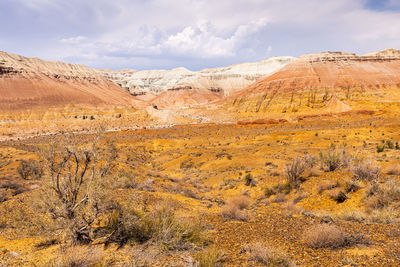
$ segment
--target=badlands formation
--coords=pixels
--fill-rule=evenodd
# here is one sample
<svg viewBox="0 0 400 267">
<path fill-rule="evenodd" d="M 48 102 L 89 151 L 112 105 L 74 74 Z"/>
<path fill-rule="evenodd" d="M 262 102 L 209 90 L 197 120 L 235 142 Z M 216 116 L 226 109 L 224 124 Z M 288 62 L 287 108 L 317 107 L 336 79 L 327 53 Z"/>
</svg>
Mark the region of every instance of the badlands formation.
<svg viewBox="0 0 400 267">
<path fill-rule="evenodd" d="M 237 64 L 226 67 L 205 69 L 195 72 L 182 67 L 169 70 L 147 70 L 143 71 L 125 70 L 120 71 L 104 70 L 98 70 L 98 72 L 122 87 L 122 88 L 141 99 L 145 100 L 160 107 L 176 107 L 189 105 L 204 104 L 220 99 L 240 90 L 249 85 L 281 68 L 296 59 L 292 57 L 272 57 L 259 62 Z"/>
<path fill-rule="evenodd" d="M 385 103 L 400 101 L 399 89 L 400 85 L 400 51 L 390 49 L 361 56 L 349 53 L 335 52 L 330 52 L 304 55 L 293 61 L 271 75 L 235 93 L 226 99 L 225 108 L 238 113 L 242 113 L 244 117 L 257 114 L 262 116 L 274 114 L 295 113 L 334 113 L 347 112 L 353 109 L 371 109 L 376 111 L 383 107 Z"/>
<path fill-rule="evenodd" d="M 294 60 L 262 78 L 249 73 L 258 67 L 250 66 L 239 75 L 236 66 L 207 70 L 194 74 L 184 69 L 178 69 L 179 77 L 168 72 L 109 72 L 126 81 L 125 90 L 86 67 L 79 65 L 49 62 L 1 53 L 0 69 L 0 266 L 265 266 L 400 266 L 400 59 L 398 50 L 387 50 L 360 56 L 346 53 L 332 52 L 306 55 Z M 128 80 L 137 73 L 141 74 L 130 87 Z"/>
<path fill-rule="evenodd" d="M 53 61 L 46 61 L 35 58 L 29 58 L 9 53 L 0 52 L 0 109 L 24 109 L 34 107 L 48 107 L 73 104 L 94 106 L 128 106 L 133 105 L 137 101 L 127 93 L 123 91 L 117 86 L 103 77 L 93 70 L 83 65 L 66 63 Z"/>
</svg>

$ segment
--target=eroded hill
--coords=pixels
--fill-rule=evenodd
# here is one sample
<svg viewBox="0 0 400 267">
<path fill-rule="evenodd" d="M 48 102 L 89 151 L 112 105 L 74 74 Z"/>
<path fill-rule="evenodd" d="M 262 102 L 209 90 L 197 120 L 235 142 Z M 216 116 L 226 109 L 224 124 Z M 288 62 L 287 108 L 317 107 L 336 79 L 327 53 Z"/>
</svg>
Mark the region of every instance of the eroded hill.
<svg viewBox="0 0 400 267">
<path fill-rule="evenodd" d="M 33 107 L 52 107 L 72 104 L 83 105 L 89 105 L 93 107 L 109 105 L 114 106 L 131 106 L 138 102 L 134 97 L 125 92 L 113 83 L 103 77 L 93 70 L 83 65 L 40 60 L 36 58 L 28 58 L 10 53 L 0 52 L 0 108 L 4 110 L 17 109 L 25 109 Z"/>
<path fill-rule="evenodd" d="M 243 117 L 269 115 L 284 116 L 284 113 L 296 113 L 300 114 L 311 113 L 337 113 L 360 109 L 380 110 L 389 104 L 398 102 L 400 98 L 399 90 L 400 86 L 400 53 L 396 50 L 388 50 L 362 56 L 358 56 L 354 54 L 338 52 L 330 52 L 305 55 L 290 63 L 275 73 L 260 81 L 255 83 L 236 93 L 226 100 L 225 108 L 240 113 Z"/>
</svg>

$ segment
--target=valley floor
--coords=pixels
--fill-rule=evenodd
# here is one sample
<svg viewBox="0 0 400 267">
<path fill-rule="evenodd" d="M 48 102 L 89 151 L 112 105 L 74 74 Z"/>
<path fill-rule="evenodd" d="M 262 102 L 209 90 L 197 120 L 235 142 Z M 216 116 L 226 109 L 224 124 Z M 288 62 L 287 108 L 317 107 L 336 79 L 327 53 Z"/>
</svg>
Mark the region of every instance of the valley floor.
<svg viewBox="0 0 400 267">
<path fill-rule="evenodd" d="M 394 145 L 400 141 L 400 119 L 395 117 L 345 114 L 335 117 L 307 118 L 297 123 L 288 123 L 249 125 L 219 125 L 211 124 L 180 126 L 162 129 L 129 130 L 107 133 L 108 137 L 114 140 L 119 152 L 113 176 L 109 177 L 110 199 L 126 204 L 132 198 L 154 205 L 166 201 L 175 204 L 179 216 L 200 219 L 205 226 L 208 242 L 205 247 L 190 250 L 164 251 L 152 246 L 145 247 L 129 243 L 118 250 L 114 243 L 106 248 L 101 244 L 91 244 L 102 251 L 103 265 L 124 266 L 135 262 L 140 266 L 142 259 L 150 257 L 147 264 L 157 266 L 194 266 L 199 253 L 203 250 L 212 250 L 218 264 L 224 266 L 252 266 L 269 264 L 258 257 L 250 247 L 267 247 L 271 250 L 279 251 L 294 264 L 301 266 L 398 266 L 400 262 L 400 232 L 399 227 L 400 187 L 400 151 Z M 3 198 L 0 204 L 0 262 L 6 266 L 37 266 L 56 265 L 60 256 L 61 242 L 56 235 L 49 234 L 36 223 L 35 217 L 41 216 L 32 203 L 43 185 L 42 180 L 26 179 L 19 177 L 17 170 L 22 159 L 38 158 L 34 151 L 36 146 L 60 140 L 63 136 L 42 137 L 0 143 L 0 193 Z M 363 160 L 369 160 L 381 168 L 382 172 L 377 182 L 383 186 L 390 178 L 399 190 L 392 194 L 391 201 L 378 208 L 371 208 L 369 195 L 373 181 L 355 180 L 351 166 Z M 337 246 L 320 247 L 311 245 L 307 233 L 317 225 L 330 225 L 342 230 L 352 242 Z M 301 182 L 298 186 L 287 189 L 286 165 L 305 155 L 315 156 L 316 163 L 302 174 Z M 320 168 L 320 153 L 333 148 L 338 151 L 343 151 L 352 158 L 352 163 L 329 172 Z M 53 245 L 37 246 L 50 238 L 57 240 Z M 342 202 L 336 196 L 341 192 L 346 195 Z M 356 184 L 356 189 L 348 190 L 350 183 Z M 378 146 L 383 146 L 383 152 L 376 151 Z"/>
</svg>

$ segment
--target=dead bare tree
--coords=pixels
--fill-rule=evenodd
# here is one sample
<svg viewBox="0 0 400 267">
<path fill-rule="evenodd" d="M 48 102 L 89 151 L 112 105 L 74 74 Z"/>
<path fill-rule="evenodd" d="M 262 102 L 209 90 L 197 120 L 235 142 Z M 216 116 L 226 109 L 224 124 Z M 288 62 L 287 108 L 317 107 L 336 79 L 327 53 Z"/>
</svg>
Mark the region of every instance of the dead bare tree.
<svg viewBox="0 0 400 267">
<path fill-rule="evenodd" d="M 100 153 L 99 144 L 102 138 L 102 134 L 97 134 L 91 141 L 86 140 L 79 142 L 77 137 L 67 138 L 60 144 L 52 144 L 41 149 L 40 154 L 44 161 L 48 172 L 49 180 L 48 186 L 44 188 L 46 196 L 45 204 L 49 211 L 53 220 L 57 223 L 58 227 L 62 232 L 66 232 L 70 239 L 76 243 L 83 243 L 92 241 L 93 237 L 93 224 L 99 216 L 101 212 L 100 203 L 101 199 L 94 197 L 94 192 L 100 180 L 111 170 L 118 155 L 118 151 L 112 142 L 105 142 L 106 148 L 103 153 Z"/>
</svg>

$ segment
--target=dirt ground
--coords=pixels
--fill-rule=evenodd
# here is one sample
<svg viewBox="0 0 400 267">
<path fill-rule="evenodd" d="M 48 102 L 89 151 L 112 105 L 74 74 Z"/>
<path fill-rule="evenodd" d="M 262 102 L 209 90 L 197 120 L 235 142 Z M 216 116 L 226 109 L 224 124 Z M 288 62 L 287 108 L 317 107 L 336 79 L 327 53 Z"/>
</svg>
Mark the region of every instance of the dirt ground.
<svg viewBox="0 0 400 267">
<path fill-rule="evenodd" d="M 120 172 L 124 171 L 138 183 L 147 185 L 133 188 L 116 188 L 114 197 L 123 201 L 134 194 L 153 202 L 169 199 L 179 204 L 179 212 L 187 216 L 199 217 L 207 226 L 207 235 L 213 248 L 219 250 L 223 255 L 219 264 L 223 266 L 255 266 L 262 263 L 254 261 L 243 248 L 249 244 L 259 243 L 283 251 L 297 266 L 400 266 L 400 236 L 397 209 L 393 209 L 393 220 L 380 222 L 369 219 L 364 197 L 369 183 L 360 181 L 360 189 L 347 193 L 347 199 L 340 203 L 331 197 L 334 190 L 343 189 L 353 175 L 347 166 L 331 172 L 320 170 L 318 162 L 313 170 L 305 171 L 301 186 L 286 193 L 266 196 L 266 189 L 286 182 L 285 166 L 298 156 L 311 155 L 319 156 L 319 152 L 327 150 L 333 144 L 337 149 L 344 150 L 354 158 L 371 159 L 382 168 L 381 180 L 389 177 L 399 180 L 399 175 L 386 174 L 389 167 L 400 165 L 400 151 L 395 148 L 386 148 L 378 154 L 377 146 L 387 141 L 400 142 L 400 118 L 383 114 L 364 114 L 345 113 L 332 116 L 306 117 L 294 123 L 282 121 L 277 123 L 239 125 L 235 124 L 216 125 L 212 124 L 178 126 L 160 129 L 143 129 L 109 132 L 108 136 L 114 139 L 119 151 L 118 163 L 116 169 Z M 43 248 L 35 246 L 47 238 L 39 232 L 32 231 L 35 227 L 26 222 L 39 215 L 28 208 L 31 199 L 42 185 L 40 180 L 25 180 L 19 177 L 17 170 L 21 159 L 38 158 L 34 151 L 36 146 L 59 140 L 60 136 L 43 136 L 26 139 L 3 141 L 0 145 L 0 174 L 1 190 L 8 198 L 0 204 L 0 262 L 7 266 L 41 266 L 52 265 L 61 245 L 56 244 Z M 361 235 L 368 242 L 337 248 L 310 248 L 305 242 L 304 233 L 313 226 L 322 223 L 336 225 L 348 234 Z M 227 219 L 221 216 L 221 211 L 230 197 L 244 195 L 252 201 L 247 210 L 248 220 Z M 112 245 L 106 248 L 100 246 L 109 265 L 122 266 L 130 263 L 134 247 L 128 245 L 120 249 Z M 160 266 L 190 266 L 191 251 L 161 254 L 151 265 Z M 7 181 L 15 181 L 24 188 L 23 193 L 5 186 Z M 319 190 L 320 185 L 327 181 L 338 184 L 333 189 Z M 362 214 L 362 219 L 345 219 L 355 213 Z"/>
</svg>

